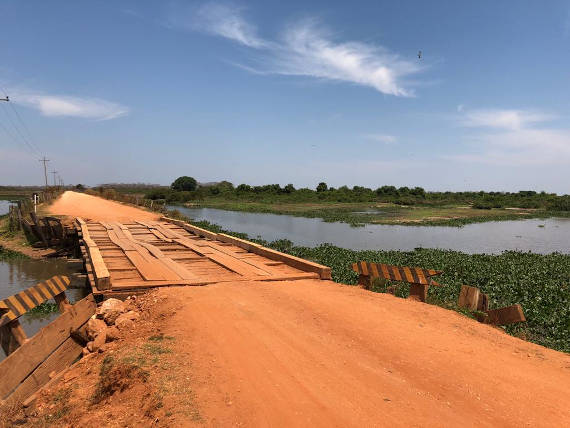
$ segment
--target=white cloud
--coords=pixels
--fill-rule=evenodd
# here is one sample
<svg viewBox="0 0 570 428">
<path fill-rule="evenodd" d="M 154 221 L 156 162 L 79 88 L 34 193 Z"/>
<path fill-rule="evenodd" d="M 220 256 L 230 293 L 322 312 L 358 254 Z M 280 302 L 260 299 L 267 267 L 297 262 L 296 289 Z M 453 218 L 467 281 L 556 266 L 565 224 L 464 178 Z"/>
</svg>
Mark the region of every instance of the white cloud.
<svg viewBox="0 0 570 428">
<path fill-rule="evenodd" d="M 117 118 L 129 114 L 129 108 L 119 104 L 96 98 L 86 98 L 62 95 L 50 95 L 24 91 L 15 93 L 10 101 L 38 110 L 42 115 L 50 117 L 75 117 L 99 120 L 108 120 Z"/>
<path fill-rule="evenodd" d="M 483 127 L 516 130 L 528 127 L 530 125 L 551 120 L 555 118 L 555 116 L 541 112 L 520 110 L 496 109 L 482 109 L 480 110 L 465 111 L 461 121 L 464 126 L 473 127 Z M 457 110 L 462 113 L 465 109 Z"/>
<path fill-rule="evenodd" d="M 386 144 L 393 144 L 398 142 L 398 141 L 397 137 L 391 135 L 373 134 L 366 134 L 362 136 L 364 137 L 363 138 L 367 139 Z"/>
<path fill-rule="evenodd" d="M 239 64 L 243 69 L 260 74 L 274 74 L 304 76 L 354 84 L 373 88 L 383 94 L 408 97 L 414 96 L 414 92 L 406 78 L 426 68 L 414 60 L 404 59 L 381 46 L 352 41 L 336 41 L 332 35 L 319 26 L 315 20 L 304 20 L 286 28 L 279 39 L 272 41 L 262 39 L 257 34 L 255 27 L 244 19 L 241 8 L 220 3 L 208 3 L 200 7 L 191 9 L 177 8 L 171 11 L 168 21 L 171 28 L 200 31 L 226 38 L 254 49 L 255 55 L 251 64 Z"/>
<path fill-rule="evenodd" d="M 168 18 L 168 24 L 174 28 L 199 31 L 233 40 L 243 45 L 255 48 L 260 48 L 267 43 L 257 36 L 255 28 L 246 21 L 242 16 L 242 8 L 227 4 L 215 3 L 205 3 L 199 7 L 177 7 L 172 10 Z"/>
<path fill-rule="evenodd" d="M 554 119 L 555 116 L 537 111 L 484 109 L 482 110 L 466 111 L 460 121 L 465 126 L 470 127 L 493 128 L 497 131 L 484 133 L 468 137 L 467 141 L 474 149 L 469 153 L 443 156 L 447 159 L 457 161 L 516 166 L 549 165 L 570 165 L 570 129 L 540 128 L 533 127 L 533 125 Z"/>
</svg>

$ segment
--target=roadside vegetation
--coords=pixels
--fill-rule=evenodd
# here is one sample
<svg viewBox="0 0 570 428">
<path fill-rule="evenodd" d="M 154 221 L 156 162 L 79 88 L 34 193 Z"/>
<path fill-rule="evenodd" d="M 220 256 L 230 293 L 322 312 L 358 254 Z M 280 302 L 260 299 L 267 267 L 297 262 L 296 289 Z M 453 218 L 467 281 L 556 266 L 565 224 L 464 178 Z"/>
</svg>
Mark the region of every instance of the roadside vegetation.
<svg viewBox="0 0 570 428">
<path fill-rule="evenodd" d="M 237 211 L 282 214 L 306 217 L 321 218 L 326 221 L 341 221 L 357 226 L 369 223 L 411 225 L 442 225 L 459 226 L 469 223 L 497 220 L 509 220 L 525 218 L 543 218 L 557 216 L 570 217 L 570 195 L 561 196 L 551 193 L 531 191 L 507 192 L 429 192 L 420 187 L 409 188 L 384 185 L 375 189 L 358 186 L 333 188 L 322 182 L 314 189 L 304 188 L 296 189 L 291 183 L 283 187 L 278 184 L 255 186 L 244 184 L 236 186 L 226 181 L 208 185 L 197 185 L 193 177 L 180 177 L 169 187 L 158 187 L 144 193 L 145 197 L 175 205 L 216 208 Z"/>
<path fill-rule="evenodd" d="M 438 280 L 444 287 L 429 287 L 428 303 L 434 304 L 472 316 L 464 310 L 459 309 L 456 304 L 462 284 L 476 286 L 489 296 L 491 309 L 520 303 L 528 322 L 504 328 L 508 333 L 553 349 L 570 353 L 570 255 L 555 253 L 545 255 L 512 251 L 506 251 L 499 255 L 477 254 L 468 254 L 455 251 L 432 249 L 416 249 L 412 251 L 358 251 L 345 249 L 326 244 L 314 248 L 294 246 L 291 241 L 281 240 L 272 242 L 250 239 L 268 247 L 331 267 L 333 281 L 348 284 L 357 284 L 358 276 L 351 268 L 352 263 L 363 260 L 373 262 L 410 266 L 417 266 L 445 271 Z M 217 233 L 227 233 L 243 239 L 249 239 L 246 234 L 228 231 L 206 221 L 190 223 Z M 398 286 L 397 296 L 408 297 L 409 286 L 403 283 Z M 170 211 L 168 215 L 190 221 L 176 211 Z M 378 286 L 372 291 L 381 292 L 386 288 Z"/>
</svg>

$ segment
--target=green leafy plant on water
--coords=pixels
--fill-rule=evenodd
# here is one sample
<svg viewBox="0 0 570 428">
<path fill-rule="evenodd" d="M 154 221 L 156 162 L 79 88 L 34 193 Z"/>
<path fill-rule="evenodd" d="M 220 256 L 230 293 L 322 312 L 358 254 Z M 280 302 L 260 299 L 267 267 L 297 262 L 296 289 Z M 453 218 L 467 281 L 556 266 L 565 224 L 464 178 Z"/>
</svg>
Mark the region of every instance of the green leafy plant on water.
<svg viewBox="0 0 570 428">
<path fill-rule="evenodd" d="M 412 251 L 356 251 L 325 244 L 313 248 L 294 246 L 290 240 L 280 240 L 269 243 L 262 240 L 251 240 L 279 251 L 310 260 L 331 267 L 333 280 L 340 283 L 357 284 L 358 276 L 351 268 L 352 263 L 363 260 L 405 266 L 417 266 L 445 271 L 437 281 L 446 286 L 429 288 L 428 301 L 433 304 L 459 311 L 456 305 L 462 284 L 478 287 L 489 296 L 491 309 L 519 303 L 522 307 L 528 322 L 505 327 L 508 333 L 556 350 L 570 352 L 570 255 L 557 253 L 544 255 L 527 252 L 507 251 L 497 255 L 483 254 L 468 254 L 457 251 L 419 248 Z M 217 233 L 226 233 L 247 240 L 247 234 L 233 233 L 206 221 L 191 223 Z M 409 289 L 403 284 L 395 294 L 405 297 Z"/>
<path fill-rule="evenodd" d="M 59 308 L 57 304 L 52 302 L 44 302 L 28 311 L 25 315 L 26 317 L 35 318 L 42 318 L 49 315 L 53 313 L 59 312 Z"/>
</svg>

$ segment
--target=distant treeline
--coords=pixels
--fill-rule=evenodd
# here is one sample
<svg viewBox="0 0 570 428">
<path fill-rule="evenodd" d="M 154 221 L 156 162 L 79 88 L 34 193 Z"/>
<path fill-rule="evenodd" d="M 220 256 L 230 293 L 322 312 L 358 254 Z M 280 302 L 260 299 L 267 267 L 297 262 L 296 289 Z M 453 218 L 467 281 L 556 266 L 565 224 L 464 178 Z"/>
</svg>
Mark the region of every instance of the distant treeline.
<svg viewBox="0 0 570 428">
<path fill-rule="evenodd" d="M 536 209 L 544 209 L 556 211 L 570 211 L 570 195 L 559 196 L 554 193 L 538 192 L 529 190 L 516 192 L 429 192 L 420 187 L 408 187 L 382 186 L 375 189 L 358 186 L 333 188 L 322 182 L 314 189 L 304 188 L 297 189 L 291 184 L 284 186 L 277 184 L 254 186 L 243 184 L 236 186 L 226 180 L 209 186 L 199 186 L 190 182 L 186 190 L 182 190 L 184 181 L 182 176 L 170 188 L 162 187 L 153 189 L 145 193 L 146 198 L 157 200 L 165 200 L 170 203 L 182 203 L 192 201 L 200 201 L 216 199 L 272 203 L 277 202 L 291 203 L 330 202 L 348 203 L 355 202 L 386 202 L 401 205 L 430 205 L 437 206 L 455 204 L 468 204 L 480 209 L 502 208 L 509 207 Z"/>
</svg>

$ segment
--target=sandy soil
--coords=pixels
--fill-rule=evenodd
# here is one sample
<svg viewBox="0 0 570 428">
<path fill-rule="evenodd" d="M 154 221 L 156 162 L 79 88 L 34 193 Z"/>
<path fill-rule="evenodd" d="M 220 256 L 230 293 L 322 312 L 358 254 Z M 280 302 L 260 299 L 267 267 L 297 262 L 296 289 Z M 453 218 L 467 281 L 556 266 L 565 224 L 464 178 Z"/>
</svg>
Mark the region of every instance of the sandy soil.
<svg viewBox="0 0 570 428">
<path fill-rule="evenodd" d="M 85 220 L 106 221 L 123 221 L 132 219 L 143 220 L 151 220 L 160 218 L 158 214 L 147 211 L 112 201 L 81 193 L 66 191 L 63 195 L 48 207 L 47 211 L 54 215 L 62 215 L 74 217 L 81 217 Z"/>
</svg>

